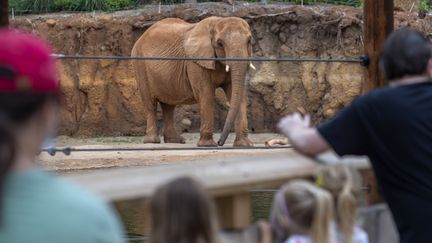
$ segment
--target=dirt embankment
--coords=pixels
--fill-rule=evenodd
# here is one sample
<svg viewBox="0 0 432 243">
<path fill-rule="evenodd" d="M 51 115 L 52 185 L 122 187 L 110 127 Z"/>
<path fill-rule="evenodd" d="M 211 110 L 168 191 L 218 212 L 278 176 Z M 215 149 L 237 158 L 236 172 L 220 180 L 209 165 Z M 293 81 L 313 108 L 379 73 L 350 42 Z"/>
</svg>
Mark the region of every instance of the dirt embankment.
<svg viewBox="0 0 432 243">
<path fill-rule="evenodd" d="M 294 6 L 237 6 L 234 11 L 231 6 L 223 4 L 201 4 L 197 6 L 183 5 L 162 7 L 159 14 L 157 7 L 148 7 L 143 10 L 108 14 L 52 15 L 20 17 L 13 21 L 11 25 L 31 30 L 38 33 L 52 44 L 56 52 L 71 55 L 129 55 L 133 44 L 145 30 L 155 22 L 167 17 L 178 17 L 190 22 L 196 22 L 208 16 L 237 16 L 246 19 L 250 24 L 254 38 L 253 48 L 255 57 L 279 57 L 356 58 L 362 54 L 362 10 L 348 7 L 325 6 L 306 7 Z M 275 122 L 283 115 L 295 111 L 299 111 L 311 113 L 315 122 L 329 118 L 360 93 L 363 69 L 358 64 L 326 63 L 313 63 L 265 62 L 255 64 L 257 71 L 251 70 L 248 75 L 249 117 L 250 130 L 256 132 L 273 131 Z M 88 136 L 109 135 L 113 136 L 143 134 L 145 130 L 145 117 L 130 61 L 106 60 L 64 60 L 58 62 L 61 70 L 61 78 L 65 101 L 62 110 L 61 134 L 66 135 Z M 196 105 L 179 107 L 175 113 L 180 129 L 184 131 L 199 131 L 199 115 Z M 432 33 L 431 19 L 420 19 L 401 12 L 396 12 L 396 26 L 410 26 L 428 33 Z M 224 101 L 225 97 L 218 92 L 215 122 L 216 130 L 220 129 L 223 125 L 227 111 Z"/>
</svg>

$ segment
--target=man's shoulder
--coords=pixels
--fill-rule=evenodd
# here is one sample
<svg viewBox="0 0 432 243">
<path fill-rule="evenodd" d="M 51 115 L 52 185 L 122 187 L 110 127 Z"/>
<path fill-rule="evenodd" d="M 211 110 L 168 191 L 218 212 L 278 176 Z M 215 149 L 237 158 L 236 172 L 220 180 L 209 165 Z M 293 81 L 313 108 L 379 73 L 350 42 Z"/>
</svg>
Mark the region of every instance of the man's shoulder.
<svg viewBox="0 0 432 243">
<path fill-rule="evenodd" d="M 408 97 L 412 97 L 416 96 L 419 92 L 423 92 L 428 94 L 432 94 L 432 82 L 420 82 L 422 83 L 409 84 L 405 85 L 393 86 L 387 86 L 375 89 L 369 92 L 362 96 L 365 100 L 379 100 L 398 99 L 402 96 Z"/>
<path fill-rule="evenodd" d="M 394 99 L 398 100 L 400 91 L 396 89 L 389 87 L 382 87 L 384 88 L 379 88 L 368 92 L 354 99 L 351 105 L 357 108 L 366 108 L 371 105 L 381 104 L 390 102 Z"/>
<path fill-rule="evenodd" d="M 370 91 L 361 96 L 363 99 L 368 100 L 377 100 L 381 99 L 386 96 L 393 96 L 393 95 L 398 92 L 394 89 L 390 87 L 386 86 L 387 87 L 378 88 Z"/>
</svg>

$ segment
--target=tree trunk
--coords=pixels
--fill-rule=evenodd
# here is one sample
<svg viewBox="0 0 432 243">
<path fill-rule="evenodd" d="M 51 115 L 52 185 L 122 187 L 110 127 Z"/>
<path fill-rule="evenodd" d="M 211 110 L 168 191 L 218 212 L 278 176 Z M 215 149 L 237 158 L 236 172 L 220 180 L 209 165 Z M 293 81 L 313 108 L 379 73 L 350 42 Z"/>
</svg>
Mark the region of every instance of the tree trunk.
<svg viewBox="0 0 432 243">
<path fill-rule="evenodd" d="M 0 0 L 0 27 L 4 27 L 9 25 L 8 5 L 8 0 Z"/>
<path fill-rule="evenodd" d="M 385 85 L 387 80 L 384 79 L 384 77 L 380 71 L 378 62 L 381 49 L 388 35 L 393 31 L 394 25 L 394 13 L 393 15 L 394 4 L 393 0 L 364 0 L 364 46 L 365 54 L 369 57 L 370 61 L 365 74 L 363 87 L 363 91 L 369 91 L 375 88 L 380 87 Z"/>
</svg>

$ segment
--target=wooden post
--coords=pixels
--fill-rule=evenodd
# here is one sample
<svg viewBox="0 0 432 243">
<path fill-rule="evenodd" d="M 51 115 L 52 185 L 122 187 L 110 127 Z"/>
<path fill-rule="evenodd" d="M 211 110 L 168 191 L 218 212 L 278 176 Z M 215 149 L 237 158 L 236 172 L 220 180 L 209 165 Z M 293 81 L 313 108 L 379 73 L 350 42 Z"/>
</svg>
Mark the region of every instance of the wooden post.
<svg viewBox="0 0 432 243">
<path fill-rule="evenodd" d="M 381 194 L 379 193 L 378 186 L 375 175 L 372 169 L 370 167 L 369 169 L 361 170 L 360 173 L 362 176 L 363 182 L 363 186 L 367 189 L 365 193 L 366 197 L 365 198 L 366 202 L 366 206 L 371 206 L 377 204 L 383 203 L 385 201 L 384 200 Z"/>
<path fill-rule="evenodd" d="M 216 198 L 216 204 L 218 211 L 219 218 L 222 229 L 240 229 L 248 226 L 251 222 L 251 202 L 250 193 L 244 193 L 242 194 L 237 194 L 235 195 Z"/>
<path fill-rule="evenodd" d="M 365 53 L 370 57 L 370 63 L 367 69 L 363 85 L 363 91 L 368 91 L 378 87 L 382 86 L 386 83 L 382 75 L 379 70 L 378 62 L 381 49 L 386 38 L 393 30 L 394 26 L 394 19 L 393 10 L 394 4 L 393 0 L 364 0 L 364 47 Z"/>
<path fill-rule="evenodd" d="M 0 27 L 5 27 L 9 25 L 8 5 L 8 0 L 0 0 Z"/>
</svg>

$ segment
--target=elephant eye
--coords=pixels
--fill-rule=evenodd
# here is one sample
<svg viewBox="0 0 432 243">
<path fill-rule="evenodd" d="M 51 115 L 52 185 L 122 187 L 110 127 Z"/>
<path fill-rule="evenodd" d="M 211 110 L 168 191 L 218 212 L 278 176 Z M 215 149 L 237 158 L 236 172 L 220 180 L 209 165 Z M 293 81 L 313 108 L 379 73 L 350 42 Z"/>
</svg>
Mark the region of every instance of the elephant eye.
<svg viewBox="0 0 432 243">
<path fill-rule="evenodd" d="M 220 40 L 217 40 L 217 47 L 223 49 L 224 47 L 222 40 L 218 39 Z"/>
</svg>

